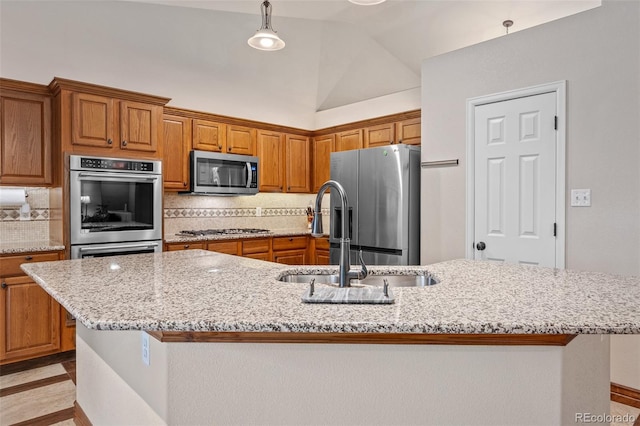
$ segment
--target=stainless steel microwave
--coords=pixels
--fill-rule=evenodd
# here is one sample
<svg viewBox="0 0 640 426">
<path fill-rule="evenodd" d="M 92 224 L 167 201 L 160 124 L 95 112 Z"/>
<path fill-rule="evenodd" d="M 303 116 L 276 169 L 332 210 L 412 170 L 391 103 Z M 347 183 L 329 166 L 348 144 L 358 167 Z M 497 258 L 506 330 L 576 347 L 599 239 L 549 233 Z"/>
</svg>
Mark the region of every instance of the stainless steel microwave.
<svg viewBox="0 0 640 426">
<path fill-rule="evenodd" d="M 193 150 L 190 154 L 190 193 L 206 195 L 253 195 L 258 193 L 258 158 L 254 156 L 239 155 Z"/>
</svg>

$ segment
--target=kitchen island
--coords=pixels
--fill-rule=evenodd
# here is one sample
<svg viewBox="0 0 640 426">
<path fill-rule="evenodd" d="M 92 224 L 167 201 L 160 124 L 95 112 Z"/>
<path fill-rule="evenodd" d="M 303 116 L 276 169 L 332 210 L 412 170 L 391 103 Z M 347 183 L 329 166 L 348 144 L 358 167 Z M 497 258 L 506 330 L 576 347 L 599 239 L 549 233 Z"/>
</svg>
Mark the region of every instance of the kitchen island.
<svg viewBox="0 0 640 426">
<path fill-rule="evenodd" d="M 300 301 L 307 285 L 277 281 L 283 275 L 293 273 L 335 273 L 336 267 L 294 267 L 199 250 L 31 264 L 22 268 L 77 319 L 78 404 L 94 424 L 480 424 L 573 424 L 577 413 L 607 413 L 609 405 L 609 334 L 640 333 L 640 282 L 639 278 L 460 260 L 419 267 L 371 267 L 372 273 L 432 274 L 440 283 L 424 288 L 393 288 L 396 303 L 385 305 L 349 305 L 305 304 Z M 148 340 L 148 363 L 141 355 Z"/>
</svg>

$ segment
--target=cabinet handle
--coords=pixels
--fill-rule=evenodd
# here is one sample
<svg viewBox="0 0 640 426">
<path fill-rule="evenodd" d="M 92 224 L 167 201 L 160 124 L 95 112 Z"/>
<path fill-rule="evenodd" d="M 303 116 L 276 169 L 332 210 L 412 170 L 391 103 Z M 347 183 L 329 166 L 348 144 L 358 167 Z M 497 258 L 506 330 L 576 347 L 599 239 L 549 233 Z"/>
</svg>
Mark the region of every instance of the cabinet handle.
<svg viewBox="0 0 640 426">
<path fill-rule="evenodd" d="M 3 290 L 4 289 L 8 287 L 7 286 L 6 282 L 2 282 L 1 286 Z"/>
<path fill-rule="evenodd" d="M 26 255 L 28 256 L 25 256 L 25 260 L 28 261 L 32 260 L 34 258 L 30 255 Z"/>
<path fill-rule="evenodd" d="M 125 140 L 122 141 L 122 146 L 127 146 L 127 141 Z"/>
<path fill-rule="evenodd" d="M 109 138 L 107 141 L 107 144 L 111 145 L 112 143 L 113 145 L 113 140 Z"/>
</svg>

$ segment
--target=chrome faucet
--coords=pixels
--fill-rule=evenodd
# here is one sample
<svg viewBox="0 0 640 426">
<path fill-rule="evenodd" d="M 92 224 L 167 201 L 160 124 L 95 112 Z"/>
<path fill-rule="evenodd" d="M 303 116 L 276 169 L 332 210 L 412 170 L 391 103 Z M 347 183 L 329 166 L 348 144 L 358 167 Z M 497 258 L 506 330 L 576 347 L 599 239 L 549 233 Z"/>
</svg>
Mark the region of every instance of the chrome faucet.
<svg viewBox="0 0 640 426">
<path fill-rule="evenodd" d="M 353 279 L 363 279 L 367 277 L 368 272 L 362 256 L 362 251 L 360 251 L 359 256 L 361 266 L 361 270 L 351 270 L 350 261 L 350 242 L 347 218 L 348 214 L 348 206 L 346 193 L 342 185 L 338 182 L 330 179 L 321 186 L 316 197 L 314 216 L 312 222 L 312 229 L 311 234 L 315 237 L 323 237 L 323 232 L 321 206 L 322 198 L 324 194 L 329 187 L 333 187 L 338 193 L 340 197 L 342 210 L 341 225 L 342 231 L 340 241 L 339 287 L 350 287 L 350 281 Z"/>
</svg>

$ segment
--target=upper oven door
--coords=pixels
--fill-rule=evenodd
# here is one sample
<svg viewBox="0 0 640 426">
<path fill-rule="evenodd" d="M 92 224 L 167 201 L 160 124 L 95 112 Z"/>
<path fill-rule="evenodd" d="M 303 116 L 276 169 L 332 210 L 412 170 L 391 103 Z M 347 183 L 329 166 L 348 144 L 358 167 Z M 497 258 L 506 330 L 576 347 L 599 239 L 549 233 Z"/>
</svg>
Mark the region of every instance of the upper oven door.
<svg viewBox="0 0 640 426">
<path fill-rule="evenodd" d="M 70 175 L 70 216 L 71 244 L 84 244 L 152 240 L 160 240 L 162 236 L 162 182 L 161 175 L 123 172 L 82 171 L 71 170 Z"/>
</svg>

